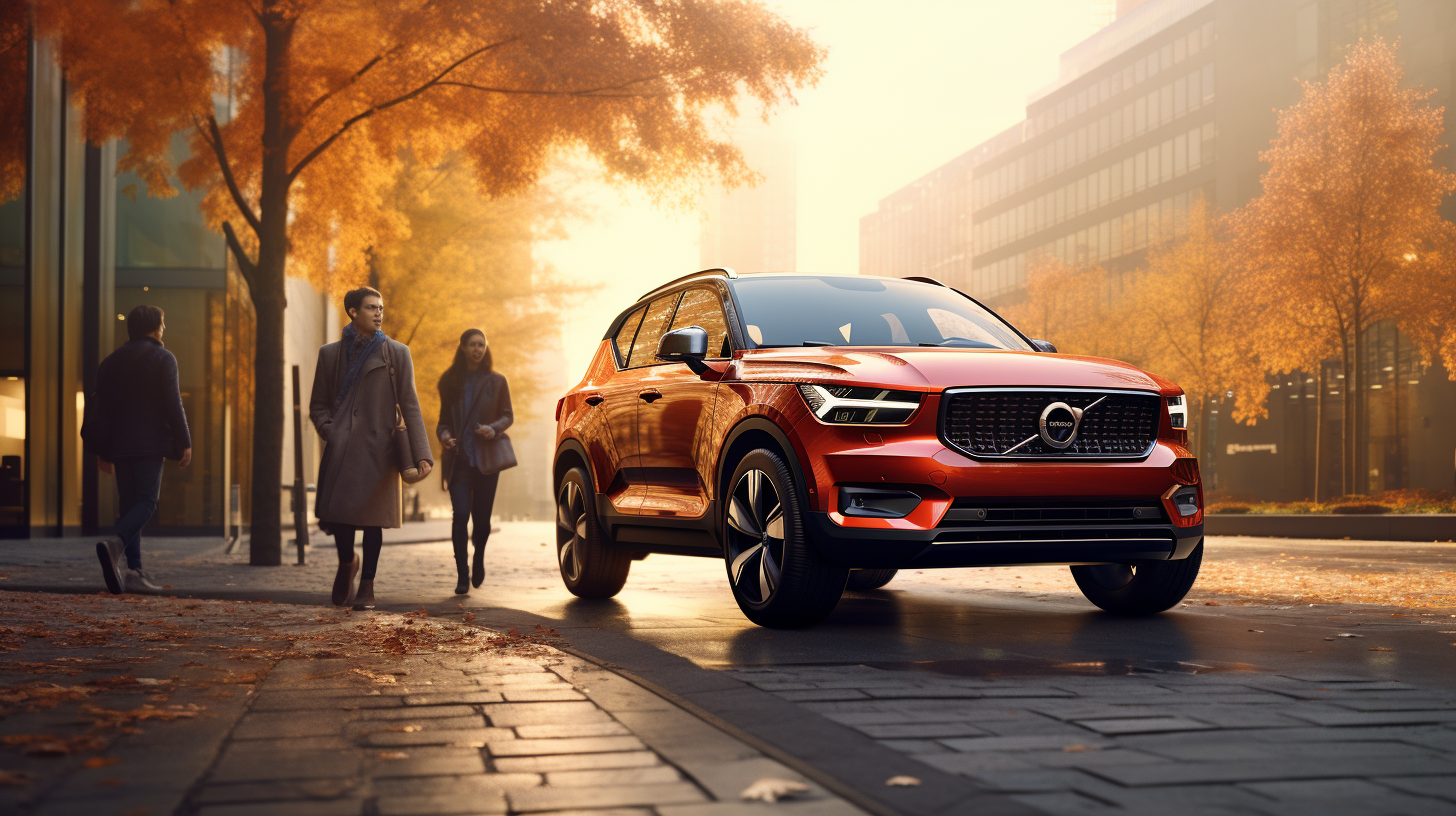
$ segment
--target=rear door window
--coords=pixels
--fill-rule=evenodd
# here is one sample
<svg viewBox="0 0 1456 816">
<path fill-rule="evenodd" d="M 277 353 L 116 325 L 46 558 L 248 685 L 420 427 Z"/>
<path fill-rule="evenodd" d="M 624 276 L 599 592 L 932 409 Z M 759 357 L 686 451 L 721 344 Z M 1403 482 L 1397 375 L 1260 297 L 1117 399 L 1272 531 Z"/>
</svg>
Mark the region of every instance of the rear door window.
<svg viewBox="0 0 1456 816">
<path fill-rule="evenodd" d="M 731 344 L 728 337 L 728 329 L 722 306 L 716 293 L 709 289 L 691 289 L 684 293 L 677 309 L 671 325 L 671 331 L 692 326 L 703 328 L 708 334 L 707 350 L 709 358 L 722 358 L 731 357 L 732 353 Z"/>
<path fill-rule="evenodd" d="M 632 342 L 640 325 L 645 311 L 645 307 L 635 311 L 625 319 L 613 339 L 614 348 L 617 354 L 617 359 L 620 366 L 626 367 L 631 349 Z"/>
<path fill-rule="evenodd" d="M 633 368 L 655 364 L 655 356 L 660 338 L 666 330 L 681 293 L 674 293 L 652 301 L 647 308 L 644 319 L 633 343 L 627 366 Z"/>
</svg>

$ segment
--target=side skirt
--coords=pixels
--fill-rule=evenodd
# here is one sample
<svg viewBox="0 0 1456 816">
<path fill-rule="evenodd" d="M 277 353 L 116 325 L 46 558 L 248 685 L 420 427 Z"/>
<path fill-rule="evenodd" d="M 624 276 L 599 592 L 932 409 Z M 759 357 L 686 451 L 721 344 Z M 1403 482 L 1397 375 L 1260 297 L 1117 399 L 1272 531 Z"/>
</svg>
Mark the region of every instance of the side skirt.
<svg viewBox="0 0 1456 816">
<path fill-rule="evenodd" d="M 619 513 L 605 495 L 596 494 L 597 514 L 616 546 L 643 553 L 650 553 L 721 558 L 723 550 L 716 533 L 714 521 L 717 517 L 716 501 L 710 501 L 703 515 L 697 518 L 665 518 Z"/>
</svg>

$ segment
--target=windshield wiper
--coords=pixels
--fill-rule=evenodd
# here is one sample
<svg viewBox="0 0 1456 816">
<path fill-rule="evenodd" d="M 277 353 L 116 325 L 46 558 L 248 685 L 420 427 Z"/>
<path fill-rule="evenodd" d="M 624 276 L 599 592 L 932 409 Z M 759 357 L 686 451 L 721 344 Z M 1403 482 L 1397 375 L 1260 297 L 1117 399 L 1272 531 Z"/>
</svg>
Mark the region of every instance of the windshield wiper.
<svg viewBox="0 0 1456 816">
<path fill-rule="evenodd" d="M 965 338 L 952 338 L 939 343 L 930 343 L 924 342 L 917 344 L 921 347 L 955 347 L 978 348 L 989 348 L 993 349 L 998 347 L 992 344 L 981 341 L 973 340 Z"/>
</svg>

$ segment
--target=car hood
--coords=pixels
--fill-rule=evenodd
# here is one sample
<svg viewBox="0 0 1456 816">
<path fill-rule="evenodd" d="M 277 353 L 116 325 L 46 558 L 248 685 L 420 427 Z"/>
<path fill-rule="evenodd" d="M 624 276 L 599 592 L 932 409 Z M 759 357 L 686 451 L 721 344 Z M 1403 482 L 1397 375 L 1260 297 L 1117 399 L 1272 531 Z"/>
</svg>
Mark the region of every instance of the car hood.
<svg viewBox="0 0 1456 816">
<path fill-rule="evenodd" d="M 824 348 L 766 349 L 747 351 L 734 364 L 727 378 L 751 381 L 810 381 L 829 382 L 851 380 L 862 384 L 935 391 L 958 386 L 1009 386 L 1118 388 L 1153 391 L 1162 391 L 1163 381 L 1129 364 L 1107 359 L 1035 352 L 979 349 L 828 347 Z"/>
</svg>

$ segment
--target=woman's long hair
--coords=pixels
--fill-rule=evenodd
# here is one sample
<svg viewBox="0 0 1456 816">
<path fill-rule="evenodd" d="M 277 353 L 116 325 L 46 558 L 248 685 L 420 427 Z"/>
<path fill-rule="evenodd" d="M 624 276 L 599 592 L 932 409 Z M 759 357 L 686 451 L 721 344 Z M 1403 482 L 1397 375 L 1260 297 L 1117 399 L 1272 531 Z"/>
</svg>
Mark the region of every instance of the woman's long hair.
<svg viewBox="0 0 1456 816">
<path fill-rule="evenodd" d="M 452 364 L 442 375 L 438 384 L 441 401 L 441 412 L 447 411 L 459 401 L 463 394 L 465 377 L 468 371 L 468 360 L 464 347 L 472 337 L 478 335 L 484 338 L 485 333 L 481 329 L 471 328 L 462 333 Z M 488 373 L 493 370 L 491 351 L 488 345 L 480 366 Z"/>
</svg>

